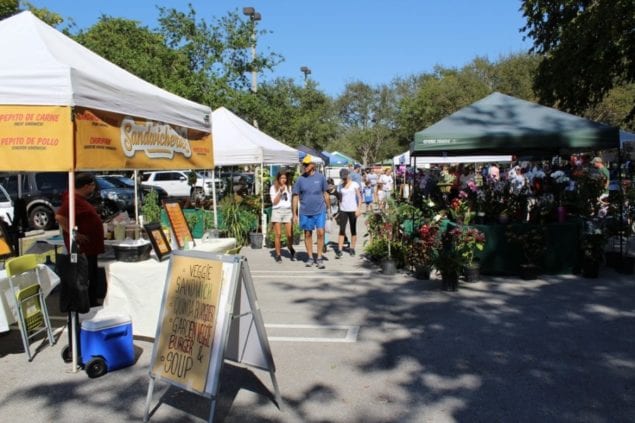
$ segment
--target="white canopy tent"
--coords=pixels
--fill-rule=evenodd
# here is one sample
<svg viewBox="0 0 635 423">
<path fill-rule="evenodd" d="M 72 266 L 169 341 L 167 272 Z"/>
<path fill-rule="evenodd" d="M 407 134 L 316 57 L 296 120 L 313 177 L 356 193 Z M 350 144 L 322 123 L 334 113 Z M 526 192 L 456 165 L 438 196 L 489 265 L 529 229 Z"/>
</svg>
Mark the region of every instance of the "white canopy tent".
<svg viewBox="0 0 635 423">
<path fill-rule="evenodd" d="M 31 12 L 25 11 L 0 22 L 0 45 L 4 57 L 0 65 L 0 105 L 52 106 L 77 106 L 141 118 L 198 130 L 209 133 L 211 109 L 173 94 L 147 82 L 101 57 L 35 17 Z M 135 199 L 137 189 L 135 184 Z"/>
<path fill-rule="evenodd" d="M 74 185 L 74 171 L 79 170 L 189 168 L 208 168 L 213 165 L 211 138 L 211 109 L 172 94 L 145 81 L 109 62 L 43 22 L 27 11 L 0 21 L 0 49 L 4 58 L 0 62 L 0 107 L 2 111 L 2 136 L 16 141 L 24 149 L 4 144 L 0 145 L 0 169 L 14 172 L 35 171 L 50 171 L 69 172 L 70 210 L 69 227 L 75 228 Z M 194 146 L 204 153 L 196 157 L 171 148 L 165 140 L 179 140 L 179 147 L 187 153 Z M 76 324 L 78 319 L 72 318 L 73 370 L 77 372 Z M 143 137 L 145 143 L 137 143 L 133 147 L 123 142 L 128 134 Z M 108 145 L 108 149 L 91 149 L 93 138 Z M 161 151 L 160 155 L 147 153 L 157 146 Z M 201 137 L 194 139 L 194 132 L 203 133 Z M 132 132 L 123 134 L 126 127 Z"/>
<path fill-rule="evenodd" d="M 421 156 L 415 157 L 417 167 L 422 167 L 425 165 L 433 164 L 460 163 L 486 163 L 509 162 L 512 160 L 512 156 L 508 155 L 488 155 L 482 156 L 455 156 L 451 157 L 433 156 Z M 410 152 L 407 151 L 402 154 L 393 157 L 393 166 L 406 165 L 410 165 Z"/>
<path fill-rule="evenodd" d="M 265 165 L 282 164 L 296 165 L 299 160 L 299 151 L 282 143 L 251 125 L 224 107 L 221 107 L 213 111 L 212 115 L 214 148 L 214 158 L 215 166 L 228 166 L 252 164 L 259 164 L 261 169 L 260 180 L 260 190 L 263 207 L 261 211 L 262 227 L 263 233 L 266 233 L 266 217 L 264 213 L 264 206 L 263 171 Z M 214 192 L 214 218 L 217 226 L 216 197 Z"/>
<path fill-rule="evenodd" d="M 38 19 L 30 12 L 26 11 L 0 22 L 0 36 L 3 60 L 0 64 L 0 104 L 79 106 L 149 119 L 208 132 L 210 131 L 210 108 L 190 101 L 168 92 L 143 80 L 101 57 Z"/>
<path fill-rule="evenodd" d="M 299 151 L 282 143 L 251 125 L 224 107 L 220 107 L 212 112 L 214 148 L 214 161 L 216 166 L 226 166 L 250 164 L 297 164 L 299 160 Z"/>
</svg>

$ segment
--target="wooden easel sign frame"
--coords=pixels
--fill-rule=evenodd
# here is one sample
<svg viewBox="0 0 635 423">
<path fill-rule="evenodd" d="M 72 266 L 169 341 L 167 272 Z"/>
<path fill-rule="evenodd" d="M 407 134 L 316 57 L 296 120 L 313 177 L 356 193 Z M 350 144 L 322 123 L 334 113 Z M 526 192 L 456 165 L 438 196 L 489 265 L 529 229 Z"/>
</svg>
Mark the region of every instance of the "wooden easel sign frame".
<svg viewBox="0 0 635 423">
<path fill-rule="evenodd" d="M 180 388 L 211 399 L 209 422 L 213 422 L 221 369 L 225 359 L 268 370 L 272 379 L 277 404 L 280 409 L 281 399 L 275 373 L 275 366 L 246 259 L 241 256 L 219 255 L 194 251 L 174 251 L 170 260 L 149 372 L 150 379 L 143 421 L 148 421 L 155 380 L 159 379 Z"/>
<path fill-rule="evenodd" d="M 182 209 L 179 202 L 167 202 L 163 204 L 168 218 L 179 249 L 184 249 L 188 240 L 194 242 L 192 234 Z"/>
<path fill-rule="evenodd" d="M 166 236 L 161 225 L 156 223 L 144 225 L 144 228 L 152 245 L 154 251 L 159 261 L 160 261 L 171 253 L 171 248 Z"/>
</svg>

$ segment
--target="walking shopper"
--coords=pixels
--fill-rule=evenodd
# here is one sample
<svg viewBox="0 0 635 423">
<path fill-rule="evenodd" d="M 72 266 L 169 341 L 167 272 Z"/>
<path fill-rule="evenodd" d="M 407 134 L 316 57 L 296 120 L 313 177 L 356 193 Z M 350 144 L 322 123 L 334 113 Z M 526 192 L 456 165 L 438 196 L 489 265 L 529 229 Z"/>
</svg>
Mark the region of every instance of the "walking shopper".
<svg viewBox="0 0 635 423">
<path fill-rule="evenodd" d="M 94 193 L 96 186 L 96 181 L 94 175 L 87 173 L 77 173 L 75 179 L 75 222 L 77 229 L 76 239 L 79 247 L 79 252 L 85 255 L 88 263 L 88 294 L 91 307 L 99 306 L 99 292 L 98 255 L 104 252 L 104 238 L 103 225 L 100 217 L 95 208 L 88 200 Z M 62 203 L 55 215 L 55 219 L 63 230 L 64 240 L 67 250 L 71 252 L 69 237 L 70 230 L 69 225 L 69 192 L 63 194 Z"/>
<path fill-rule="evenodd" d="M 304 170 L 293 186 L 293 202 L 292 202 L 294 221 L 299 224 L 304 232 L 304 237 L 307 254 L 308 256 L 305 265 L 309 268 L 312 264 L 313 256 L 312 231 L 315 230 L 317 238 L 317 257 L 314 262 L 315 266 L 321 269 L 325 268 L 322 256 L 324 245 L 325 222 L 330 208 L 330 198 L 327 192 L 327 187 L 326 178 L 320 173 L 316 169 L 311 156 L 307 154 L 303 160 Z"/>
<path fill-rule="evenodd" d="M 327 180 L 327 192 L 329 196 L 330 204 L 329 211 L 327 211 L 327 217 L 336 217 L 339 212 L 339 202 L 337 188 L 335 185 L 333 178 L 329 177 Z M 333 220 L 328 220 L 325 225 L 325 229 L 324 244 L 323 252 L 326 253 L 329 242 L 329 233 L 335 229 L 332 228 Z"/>
<path fill-rule="evenodd" d="M 383 188 L 383 183 L 379 182 L 378 182 L 376 186 L 374 200 L 378 210 L 385 210 L 386 208 L 386 192 Z"/>
<path fill-rule="evenodd" d="M 342 181 L 338 189 L 340 196 L 340 211 L 338 217 L 339 230 L 338 245 L 338 249 L 336 253 L 336 258 L 341 259 L 347 224 L 349 224 L 351 237 L 350 238 L 349 252 L 351 256 L 355 256 L 356 234 L 357 217 L 361 216 L 361 209 L 362 201 L 359 184 L 351 179 L 347 169 L 343 169 L 340 173 Z"/>
<path fill-rule="evenodd" d="M 385 193 L 385 198 L 388 199 L 390 198 L 394 188 L 394 180 L 392 174 L 392 168 L 386 168 L 383 174 L 379 176 L 379 181 L 382 185 L 383 189 Z"/>
<path fill-rule="evenodd" d="M 292 193 L 287 172 L 279 171 L 274 182 L 270 189 L 270 195 L 272 203 L 272 211 L 271 220 L 275 237 L 274 239 L 275 255 L 276 262 L 281 262 L 281 233 L 282 225 L 284 225 L 288 248 L 293 261 L 295 257 L 295 251 L 293 247 L 293 217 L 291 203 Z"/>
<path fill-rule="evenodd" d="M 373 188 L 370 181 L 368 179 L 365 183 L 364 187 L 362 189 L 362 193 L 363 201 L 365 205 L 365 213 L 369 213 L 368 212 L 373 210 L 373 206 L 374 196 Z"/>
</svg>

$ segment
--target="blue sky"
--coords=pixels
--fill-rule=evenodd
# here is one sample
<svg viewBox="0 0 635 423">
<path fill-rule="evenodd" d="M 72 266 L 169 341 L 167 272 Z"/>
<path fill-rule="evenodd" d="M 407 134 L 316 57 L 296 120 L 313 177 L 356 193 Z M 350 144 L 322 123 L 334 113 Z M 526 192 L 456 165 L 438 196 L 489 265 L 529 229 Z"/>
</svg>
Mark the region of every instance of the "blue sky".
<svg viewBox="0 0 635 423">
<path fill-rule="evenodd" d="M 523 41 L 523 34 L 518 31 L 525 24 L 520 9 L 521 0 L 315 0 L 311 1 L 295 0 L 189 0 L 200 18 L 222 17 L 229 11 L 252 5 L 263 15 L 259 27 L 272 32 L 258 39 L 258 49 L 280 53 L 286 59 L 274 71 L 259 76 L 259 80 L 280 77 L 290 77 L 300 83 L 304 79 L 299 67 L 308 66 L 312 71 L 311 78 L 319 84 L 319 88 L 333 96 L 341 94 L 347 82 L 362 81 L 373 85 L 388 83 L 395 77 L 431 71 L 435 65 L 450 67 L 461 67 L 479 55 L 494 61 L 503 55 L 525 51 L 531 46 L 530 40 Z M 85 28 L 94 24 L 102 14 L 137 20 L 152 28 L 156 26 L 158 13 L 155 5 L 186 10 L 188 1 L 140 0 L 79 1 L 75 0 L 30 0 L 36 6 L 45 7 L 75 21 L 78 28 Z"/>
</svg>

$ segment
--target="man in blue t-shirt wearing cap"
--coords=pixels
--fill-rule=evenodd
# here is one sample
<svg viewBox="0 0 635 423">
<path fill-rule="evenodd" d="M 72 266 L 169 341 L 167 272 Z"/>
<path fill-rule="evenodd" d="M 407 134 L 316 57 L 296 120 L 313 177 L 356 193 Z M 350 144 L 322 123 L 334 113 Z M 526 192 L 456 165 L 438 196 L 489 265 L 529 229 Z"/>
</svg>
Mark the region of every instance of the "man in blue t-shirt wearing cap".
<svg viewBox="0 0 635 423">
<path fill-rule="evenodd" d="M 315 266 L 321 269 L 325 268 L 322 256 L 324 244 L 325 225 L 328 211 L 330 210 L 330 198 L 327 192 L 327 185 L 326 178 L 320 173 L 316 169 L 311 156 L 307 154 L 302 162 L 304 167 L 302 175 L 298 178 L 293 187 L 293 208 L 294 222 L 298 223 L 302 230 L 304 230 L 304 239 L 308 257 L 305 264 L 309 268 L 313 263 L 313 255 L 312 232 L 315 228 L 317 236 L 317 257 L 314 262 Z"/>
</svg>

